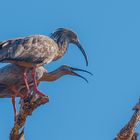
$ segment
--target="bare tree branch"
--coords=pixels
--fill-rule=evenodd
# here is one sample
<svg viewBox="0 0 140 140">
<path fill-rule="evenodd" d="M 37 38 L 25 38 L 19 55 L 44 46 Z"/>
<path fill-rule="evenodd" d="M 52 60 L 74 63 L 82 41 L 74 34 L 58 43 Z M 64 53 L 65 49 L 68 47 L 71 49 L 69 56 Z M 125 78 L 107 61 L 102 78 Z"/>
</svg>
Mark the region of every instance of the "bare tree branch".
<svg viewBox="0 0 140 140">
<path fill-rule="evenodd" d="M 32 94 L 30 95 L 24 99 L 21 99 L 20 105 L 20 109 L 16 117 L 16 119 L 14 125 L 14 126 L 11 131 L 10 136 L 10 140 L 24 140 L 24 126 L 26 122 L 26 118 L 31 115 L 32 115 L 32 113 L 35 109 L 41 105 L 42 105 L 48 102 L 49 100 L 48 96 L 40 96 L 37 94 Z"/>
<path fill-rule="evenodd" d="M 139 134 L 135 132 L 135 129 L 140 119 L 140 98 L 139 101 L 133 109 L 134 111 L 135 109 L 135 111 L 130 120 L 120 131 L 117 136 L 114 140 L 137 140 L 138 135 Z"/>
</svg>

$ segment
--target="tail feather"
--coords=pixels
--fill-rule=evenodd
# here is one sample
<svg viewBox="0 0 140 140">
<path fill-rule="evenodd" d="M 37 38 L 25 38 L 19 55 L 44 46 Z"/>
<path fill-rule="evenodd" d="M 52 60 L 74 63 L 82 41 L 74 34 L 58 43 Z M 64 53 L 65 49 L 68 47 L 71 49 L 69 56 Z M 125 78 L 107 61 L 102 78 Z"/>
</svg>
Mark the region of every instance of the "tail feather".
<svg viewBox="0 0 140 140">
<path fill-rule="evenodd" d="M 11 96 L 11 92 L 8 88 L 7 85 L 3 84 L 0 83 L 0 98 L 10 98 Z"/>
</svg>

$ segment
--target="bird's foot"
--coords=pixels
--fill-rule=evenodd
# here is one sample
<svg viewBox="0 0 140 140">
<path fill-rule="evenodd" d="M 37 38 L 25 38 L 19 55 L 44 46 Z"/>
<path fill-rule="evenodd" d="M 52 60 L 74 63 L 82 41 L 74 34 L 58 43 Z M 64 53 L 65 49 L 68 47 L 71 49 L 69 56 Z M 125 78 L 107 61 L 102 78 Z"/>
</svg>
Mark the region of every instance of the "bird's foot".
<svg viewBox="0 0 140 140">
<path fill-rule="evenodd" d="M 38 88 L 36 87 L 34 87 L 35 92 L 40 96 L 44 97 L 45 96 L 46 96 L 44 93 L 40 92 Z"/>
</svg>

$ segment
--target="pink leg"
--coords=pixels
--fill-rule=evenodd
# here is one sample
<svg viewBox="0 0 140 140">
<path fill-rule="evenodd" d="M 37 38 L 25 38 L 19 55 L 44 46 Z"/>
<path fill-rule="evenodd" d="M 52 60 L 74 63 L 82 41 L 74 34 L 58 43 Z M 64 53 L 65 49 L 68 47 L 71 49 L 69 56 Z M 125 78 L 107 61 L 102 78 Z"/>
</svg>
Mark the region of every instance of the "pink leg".
<svg viewBox="0 0 140 140">
<path fill-rule="evenodd" d="M 23 99 L 24 97 L 24 95 L 20 93 L 16 87 L 17 86 L 13 86 L 9 89 L 14 93 L 15 97 L 19 97 Z"/>
<path fill-rule="evenodd" d="M 16 119 L 16 111 L 17 113 L 16 109 L 16 105 L 15 96 L 12 96 L 12 101 L 14 112 L 14 122 Z"/>
<path fill-rule="evenodd" d="M 28 94 L 30 90 L 29 87 L 28 81 L 27 72 L 25 68 L 23 75 L 24 82 L 28 92 Z"/>
<path fill-rule="evenodd" d="M 11 86 L 13 87 L 10 87 L 10 91 L 11 90 L 13 94 L 12 98 L 12 102 L 14 111 L 14 121 L 16 118 L 16 111 L 17 113 L 16 108 L 16 100 L 15 99 L 18 95 L 20 98 L 24 98 L 24 96 L 19 92 L 18 91 L 15 86 Z"/>
<path fill-rule="evenodd" d="M 36 80 L 36 76 L 35 67 L 33 67 L 32 74 L 33 82 L 34 84 L 34 88 L 37 94 L 41 96 L 45 96 L 45 94 L 41 93 L 38 89 L 37 85 L 38 85 Z"/>
</svg>

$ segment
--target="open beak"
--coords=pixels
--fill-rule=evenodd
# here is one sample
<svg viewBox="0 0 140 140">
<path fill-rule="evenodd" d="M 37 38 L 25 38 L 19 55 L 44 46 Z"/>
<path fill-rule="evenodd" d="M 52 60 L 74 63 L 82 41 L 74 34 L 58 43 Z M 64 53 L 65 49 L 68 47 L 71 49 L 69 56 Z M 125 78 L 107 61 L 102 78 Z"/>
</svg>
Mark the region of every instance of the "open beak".
<svg viewBox="0 0 140 140">
<path fill-rule="evenodd" d="M 85 72 L 91 75 L 93 75 L 91 72 L 81 69 L 70 67 L 71 73 L 72 75 L 77 76 L 83 79 L 88 83 L 88 80 L 84 77 L 80 75 L 73 71 L 78 71 Z"/>
<path fill-rule="evenodd" d="M 88 66 L 88 61 L 87 56 L 84 49 L 83 48 L 79 41 L 76 41 L 75 43 L 82 53 L 84 57 L 86 62 L 86 66 Z"/>
</svg>

